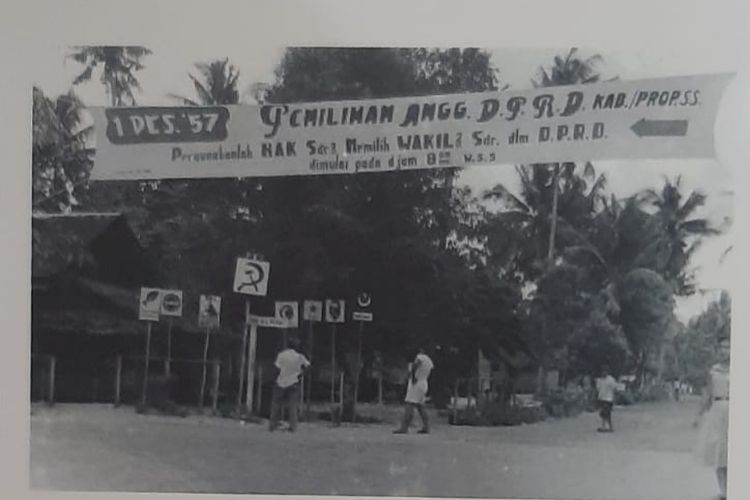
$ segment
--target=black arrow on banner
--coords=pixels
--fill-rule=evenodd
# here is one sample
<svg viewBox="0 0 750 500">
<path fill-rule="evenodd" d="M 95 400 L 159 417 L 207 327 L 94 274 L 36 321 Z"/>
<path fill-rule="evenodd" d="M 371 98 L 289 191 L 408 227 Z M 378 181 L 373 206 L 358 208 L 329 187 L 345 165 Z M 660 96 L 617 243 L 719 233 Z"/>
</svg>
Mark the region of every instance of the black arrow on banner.
<svg viewBox="0 0 750 500">
<path fill-rule="evenodd" d="M 688 124 L 688 120 L 649 120 L 642 118 L 630 127 L 633 132 L 639 137 L 676 136 L 684 136 L 687 134 Z"/>
</svg>

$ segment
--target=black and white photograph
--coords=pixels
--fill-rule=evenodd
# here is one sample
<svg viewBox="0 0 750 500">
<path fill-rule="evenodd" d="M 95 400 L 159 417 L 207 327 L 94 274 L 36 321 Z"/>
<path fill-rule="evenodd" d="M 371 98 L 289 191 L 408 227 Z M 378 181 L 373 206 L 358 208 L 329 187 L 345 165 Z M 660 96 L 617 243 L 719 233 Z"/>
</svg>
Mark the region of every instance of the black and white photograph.
<svg viewBox="0 0 750 500">
<path fill-rule="evenodd" d="M 248 43 L 218 37 L 188 46 L 166 36 L 113 42 L 98 39 L 52 40 L 29 67 L 30 193 L 29 243 L 28 380 L 20 377 L 28 403 L 28 488 L 33 492 L 145 493 L 606 500 L 727 499 L 730 455 L 730 360 L 734 369 L 732 307 L 741 259 L 737 221 L 738 178 L 723 158 L 720 136 L 728 106 L 734 106 L 740 64 L 729 55 L 573 43 L 536 46 L 451 43 L 395 44 L 385 35 L 379 43 Z"/>
</svg>

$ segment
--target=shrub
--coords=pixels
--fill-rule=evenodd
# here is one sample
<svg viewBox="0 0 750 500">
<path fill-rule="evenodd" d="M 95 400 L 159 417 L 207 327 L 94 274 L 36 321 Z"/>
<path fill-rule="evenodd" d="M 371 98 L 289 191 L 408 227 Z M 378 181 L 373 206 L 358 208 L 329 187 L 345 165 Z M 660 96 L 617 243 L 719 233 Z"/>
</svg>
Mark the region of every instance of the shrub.
<svg viewBox="0 0 750 500">
<path fill-rule="evenodd" d="M 627 406 L 635 404 L 637 401 L 637 395 L 631 389 L 626 389 L 621 391 L 617 391 L 615 395 L 615 404 Z"/>
<path fill-rule="evenodd" d="M 646 386 L 640 393 L 639 396 L 639 400 L 646 402 L 655 402 L 669 400 L 672 398 L 672 392 L 668 384 L 654 384 Z"/>
<path fill-rule="evenodd" d="M 582 389 L 577 388 L 575 389 L 570 389 L 551 391 L 544 395 L 542 399 L 543 406 L 550 416 L 557 418 L 570 417 L 576 416 L 585 411 L 589 408 L 590 402 L 586 394 Z"/>
<path fill-rule="evenodd" d="M 529 424 L 541 421 L 547 418 L 547 413 L 542 405 L 523 406 L 511 405 L 504 403 L 495 401 L 484 404 L 478 407 L 473 407 L 456 412 L 455 420 L 452 413 L 449 418 L 449 423 L 453 425 L 486 426 L 515 426 L 523 424 L 521 423 Z"/>
</svg>

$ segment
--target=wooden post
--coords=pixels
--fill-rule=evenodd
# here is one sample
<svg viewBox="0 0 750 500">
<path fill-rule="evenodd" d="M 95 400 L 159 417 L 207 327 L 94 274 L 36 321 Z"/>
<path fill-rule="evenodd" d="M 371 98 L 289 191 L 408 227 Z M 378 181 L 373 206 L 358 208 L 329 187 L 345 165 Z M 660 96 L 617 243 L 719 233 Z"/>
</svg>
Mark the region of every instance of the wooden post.
<svg viewBox="0 0 750 500">
<path fill-rule="evenodd" d="M 249 320 L 249 300 L 246 299 L 245 306 L 245 316 L 246 320 L 243 334 L 243 338 L 241 351 L 241 360 L 238 375 L 238 389 L 236 401 L 237 411 L 240 411 L 242 403 L 243 384 L 245 378 L 246 352 L 248 341 L 248 336 L 250 327 Z"/>
<path fill-rule="evenodd" d="M 256 414 L 260 414 L 261 410 L 262 400 L 262 393 L 263 375 L 263 371 L 262 366 L 258 366 L 257 389 L 257 397 Z"/>
<path fill-rule="evenodd" d="M 383 369 L 381 368 L 378 374 L 378 404 L 382 406 L 383 404 Z"/>
<path fill-rule="evenodd" d="M 311 394 L 313 379 L 312 373 L 313 353 L 313 345 L 314 339 L 313 322 L 308 319 L 308 360 L 311 364 L 305 376 L 307 378 L 306 391 L 307 404 L 306 407 L 306 416 L 308 420 L 310 419 L 311 405 Z"/>
<path fill-rule="evenodd" d="M 218 407 L 218 401 L 220 386 L 220 373 L 221 367 L 218 359 L 214 359 L 213 364 L 213 382 L 212 405 L 213 411 L 217 413 Z"/>
<path fill-rule="evenodd" d="M 248 364 L 246 388 L 247 392 L 246 399 L 246 408 L 251 414 L 253 410 L 253 401 L 254 383 L 256 364 L 257 331 L 258 327 L 257 324 L 251 324 L 250 329 L 250 335 L 248 345 Z"/>
<path fill-rule="evenodd" d="M 336 336 L 336 323 L 331 324 L 332 329 L 331 352 L 331 389 L 330 400 L 332 405 L 336 404 L 335 403 L 335 396 L 336 374 L 335 344 Z"/>
<path fill-rule="evenodd" d="M 339 400 L 340 418 L 343 422 L 344 400 L 344 373 L 342 370 L 339 377 Z"/>
<path fill-rule="evenodd" d="M 152 326 L 152 321 L 147 321 L 146 343 L 145 350 L 144 367 L 143 382 L 141 398 L 141 404 L 146 406 L 147 400 L 147 393 L 149 373 L 150 351 L 151 338 Z"/>
<path fill-rule="evenodd" d="M 121 402 L 121 387 L 122 365 L 122 355 L 118 354 L 116 358 L 115 369 L 115 388 L 114 405 L 119 406 Z"/>
<path fill-rule="evenodd" d="M 169 317 L 168 321 L 167 340 L 167 348 L 166 357 L 164 363 L 164 371 L 166 377 L 170 376 L 171 372 L 171 363 L 172 341 L 173 318 Z"/>
<path fill-rule="evenodd" d="M 55 388 L 56 366 L 56 356 L 50 356 L 50 368 L 49 391 L 49 399 L 48 404 L 52 405 L 55 401 Z"/>
<path fill-rule="evenodd" d="M 458 412 L 457 404 L 459 393 L 459 379 L 456 379 L 454 386 L 454 395 L 452 407 L 452 412 L 453 424 L 456 425 L 457 423 L 457 410 Z"/>
<path fill-rule="evenodd" d="M 354 386 L 353 415 L 353 422 L 356 422 L 356 408 L 358 400 L 360 377 L 361 368 L 362 348 L 363 333 L 364 325 L 364 321 L 359 321 L 358 338 L 358 348 L 357 353 Z"/>
<path fill-rule="evenodd" d="M 202 408 L 204 404 L 205 391 L 207 372 L 207 360 L 209 348 L 210 336 L 210 327 L 206 327 L 206 331 L 205 336 L 203 357 L 202 370 L 202 376 L 200 390 L 199 408 Z"/>
</svg>

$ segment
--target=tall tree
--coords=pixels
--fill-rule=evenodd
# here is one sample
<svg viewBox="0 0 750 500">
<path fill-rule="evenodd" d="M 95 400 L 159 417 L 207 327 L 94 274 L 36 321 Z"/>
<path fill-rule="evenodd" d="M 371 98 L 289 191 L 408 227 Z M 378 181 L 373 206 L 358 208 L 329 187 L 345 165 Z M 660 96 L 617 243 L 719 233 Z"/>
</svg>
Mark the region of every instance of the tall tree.
<svg viewBox="0 0 750 500">
<path fill-rule="evenodd" d="M 444 353 L 465 358 L 470 343 L 474 353 L 467 359 L 475 359 L 478 341 L 458 343 L 458 339 L 468 339 L 469 329 L 461 292 L 480 283 L 480 272 L 474 273 L 459 255 L 459 248 L 445 241 L 457 241 L 464 221 L 470 226 L 470 216 L 459 213 L 467 201 L 463 195 L 454 196 L 448 180 L 455 174 L 446 170 L 342 176 L 267 179 L 261 197 L 268 202 L 264 226 L 268 240 L 273 242 L 271 254 L 289 256 L 285 272 L 306 276 L 310 281 L 303 283 L 290 277 L 289 283 L 299 282 L 298 292 L 339 294 L 366 287 L 377 303 L 379 334 L 368 340 L 389 357 L 406 354 L 409 347 L 425 336 L 445 345 Z M 267 102 L 305 102 L 325 100 L 390 97 L 419 94 L 490 90 L 496 88 L 497 77 L 487 54 L 477 50 L 377 49 L 302 49 L 287 50 L 277 71 L 276 83 L 262 97 Z M 501 309 L 512 311 L 509 297 Z M 462 345 L 460 353 L 453 352 L 451 346 Z M 318 270 L 313 275 L 304 269 Z M 352 346 L 340 345 L 345 351 Z"/>
<path fill-rule="evenodd" d="M 565 57 L 558 56 L 554 57 L 554 65 L 548 70 L 543 67 L 539 68 L 539 79 L 532 82 L 535 87 L 548 87 L 566 85 L 573 85 L 599 82 L 600 76 L 594 65 L 602 59 L 598 54 L 585 59 L 581 59 L 576 48 L 571 48 Z M 554 164 L 552 186 L 553 193 L 547 261 L 549 267 L 553 265 L 555 249 L 555 240 L 557 232 L 558 216 L 559 181 L 561 170 L 560 164 Z"/>
<path fill-rule="evenodd" d="M 170 97 L 174 98 L 186 105 L 195 106 L 226 105 L 237 104 L 239 100 L 238 82 L 240 74 L 234 65 L 230 64 L 228 58 L 207 63 L 196 63 L 195 66 L 198 71 L 199 76 L 188 74 L 193 83 L 198 98 L 194 99 L 170 94 Z"/>
<path fill-rule="evenodd" d="M 47 98 L 38 87 L 34 87 L 32 108 L 32 202 L 34 210 L 55 211 L 68 211 L 79 202 L 74 194 L 76 188 L 88 179 L 88 174 L 93 162 L 93 150 L 88 145 L 93 128 L 82 120 L 82 103 L 72 91 L 58 97 L 53 101 Z"/>
<path fill-rule="evenodd" d="M 111 106 L 136 105 L 134 90 L 141 92 L 141 87 L 135 73 L 145 68 L 141 60 L 152 53 L 149 49 L 139 46 L 82 46 L 75 48 L 69 57 L 84 66 L 83 71 L 77 75 L 73 82 L 74 86 L 91 80 L 95 71 L 100 70 L 100 81 L 105 87 Z"/>
<path fill-rule="evenodd" d="M 698 389 L 702 389 L 708 380 L 709 369 L 716 361 L 716 347 L 718 338 L 729 337 L 731 326 L 731 297 L 727 291 L 722 291 L 720 297 L 709 304 L 706 310 L 692 318 L 685 329 L 674 340 L 679 374 L 681 379 Z"/>
<path fill-rule="evenodd" d="M 531 81 L 535 87 L 545 87 L 592 83 L 598 81 L 600 77 L 594 65 L 601 59 L 598 55 L 583 59 L 578 56 L 577 48 L 571 48 L 565 57 L 559 56 L 554 57 L 554 63 L 550 69 L 540 66 L 538 79 Z M 547 241 L 546 268 L 550 271 L 555 264 L 555 257 L 556 239 L 558 235 L 560 185 L 561 170 L 566 168 L 571 172 L 575 167 L 573 163 L 566 167 L 557 163 L 550 165 L 539 165 L 533 168 L 538 172 L 545 169 L 552 178 L 548 188 L 552 190 L 550 210 L 548 214 L 549 218 L 549 237 Z M 545 365 L 541 364 L 539 374 L 539 392 L 545 392 Z M 553 327 L 550 325 L 545 325 L 546 330 Z"/>
<path fill-rule="evenodd" d="M 645 191 L 642 196 L 645 201 L 653 205 L 657 210 L 655 216 L 660 232 L 648 248 L 658 262 L 659 270 L 670 283 L 678 295 L 691 295 L 695 290 L 692 274 L 688 268 L 692 256 L 699 247 L 705 237 L 718 234 L 719 230 L 711 225 L 709 220 L 696 214 L 705 204 L 707 199 L 705 194 L 699 191 L 692 191 L 686 197 L 681 190 L 681 177 L 679 176 L 672 180 L 666 179 L 660 191 L 652 189 Z"/>
</svg>

